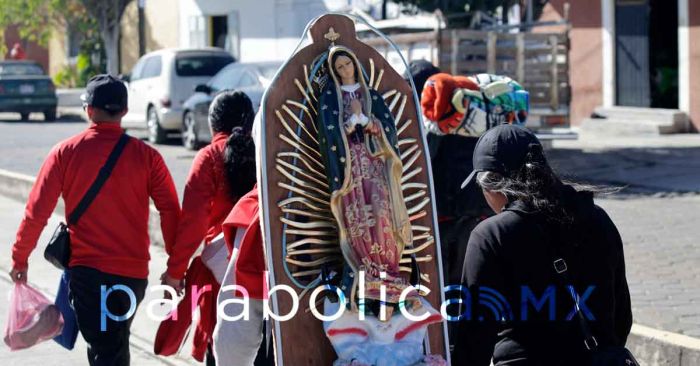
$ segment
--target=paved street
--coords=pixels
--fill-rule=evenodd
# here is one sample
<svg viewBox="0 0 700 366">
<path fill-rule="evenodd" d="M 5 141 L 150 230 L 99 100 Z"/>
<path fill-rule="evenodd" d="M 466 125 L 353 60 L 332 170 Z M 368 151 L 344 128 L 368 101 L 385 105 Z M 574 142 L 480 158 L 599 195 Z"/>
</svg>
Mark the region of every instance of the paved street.
<svg viewBox="0 0 700 366">
<path fill-rule="evenodd" d="M 625 244 L 628 280 L 630 284 L 635 322 L 660 329 L 681 333 L 700 338 L 700 256 L 700 176 L 700 135 L 676 135 L 662 137 L 617 139 L 586 136 L 577 141 L 557 141 L 547 153 L 552 165 L 564 176 L 580 181 L 626 187 L 621 192 L 597 199 L 598 204 L 606 209 L 619 228 Z M 0 135 L 5 137 L 0 143 L 0 168 L 32 175 L 36 175 L 44 156 L 56 142 L 83 129 L 85 123 L 74 118 L 57 123 L 46 124 L 41 121 L 19 122 L 8 121 L 14 117 L 0 114 L 0 130 Z M 158 146 L 172 172 L 180 194 L 194 153 L 184 150 L 175 139 L 171 145 Z M 10 224 L 3 220 L 2 233 L 6 247 L 11 241 L 18 218 Z M 163 254 L 154 254 L 154 259 L 163 261 Z M 136 131 L 133 135 L 143 137 L 143 132 Z"/>
<path fill-rule="evenodd" d="M 73 114 L 60 118 L 59 122 L 45 123 L 40 114 L 34 114 L 30 117 L 31 121 L 19 121 L 19 115 L 8 113 L 0 113 L 0 136 L 5 136 L 0 144 L 0 168 L 33 176 L 37 174 L 45 156 L 56 143 L 83 130 L 86 125 L 79 115 Z M 181 193 L 195 152 L 184 150 L 178 138 L 174 138 L 169 141 L 169 145 L 159 145 L 158 148 L 170 169 L 179 192 Z M 144 139 L 146 138 L 146 132 L 142 130 L 129 130 L 130 135 Z"/>
</svg>

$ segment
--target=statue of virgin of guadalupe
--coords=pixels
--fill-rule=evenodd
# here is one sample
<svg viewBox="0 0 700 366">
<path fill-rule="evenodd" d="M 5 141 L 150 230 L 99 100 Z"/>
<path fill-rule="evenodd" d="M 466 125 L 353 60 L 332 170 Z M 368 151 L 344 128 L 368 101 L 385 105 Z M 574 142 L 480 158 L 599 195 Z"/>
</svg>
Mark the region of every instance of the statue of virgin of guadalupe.
<svg viewBox="0 0 700 366">
<path fill-rule="evenodd" d="M 319 113 L 318 124 L 320 147 L 328 176 L 331 195 L 331 209 L 339 228 L 339 235 L 342 252 L 354 274 L 364 271 L 364 297 L 370 301 L 380 299 L 380 289 L 383 285 L 386 290 L 386 303 L 397 305 L 401 292 L 411 285 L 399 273 L 399 264 L 404 248 L 412 242 L 411 226 L 400 185 L 402 166 L 398 151 L 396 127 L 391 114 L 381 95 L 367 85 L 360 62 L 352 51 L 344 47 L 334 46 L 329 51 L 325 67 L 329 76 L 319 95 Z M 355 300 L 358 276 L 355 275 L 351 303 Z"/>
<path fill-rule="evenodd" d="M 403 166 L 399 156 L 397 132 L 392 114 L 379 93 L 368 86 L 361 64 L 350 49 L 340 46 L 332 46 L 329 51 L 325 64 L 327 78 L 320 91 L 318 102 L 319 117 L 317 121 L 320 150 L 326 168 L 331 196 L 330 207 L 338 227 L 340 246 L 347 265 L 342 283 L 353 282 L 346 294 L 353 309 L 374 315 L 361 320 L 356 312 L 346 313 L 337 320 L 324 322 L 324 327 L 339 357 L 333 366 L 445 366 L 444 360 L 438 356 L 424 355 L 422 347 L 427 325 L 441 321 L 441 317 L 418 293 L 400 273 L 399 265 L 404 249 L 413 243 L 412 230 L 401 187 L 401 181 Z M 411 314 L 426 313 L 428 317 L 416 322 L 406 317 L 398 310 L 401 305 Z M 333 315 L 342 304 L 325 300 L 324 311 Z M 365 303 L 358 307 L 358 289 L 361 285 Z M 401 293 L 406 290 L 408 296 L 404 304 L 400 304 Z M 364 273 L 364 282 L 360 284 L 360 272 Z M 385 298 L 380 294 L 383 287 L 385 292 Z"/>
</svg>

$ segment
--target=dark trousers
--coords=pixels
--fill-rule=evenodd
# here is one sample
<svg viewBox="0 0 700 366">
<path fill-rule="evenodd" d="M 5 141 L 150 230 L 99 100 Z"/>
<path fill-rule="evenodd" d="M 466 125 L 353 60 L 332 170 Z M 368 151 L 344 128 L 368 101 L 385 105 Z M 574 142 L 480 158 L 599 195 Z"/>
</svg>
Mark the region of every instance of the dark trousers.
<svg viewBox="0 0 700 366">
<path fill-rule="evenodd" d="M 266 329 L 268 325 L 264 320 L 262 332 L 263 334 L 263 339 L 259 349 L 258 353 L 254 362 L 254 366 L 274 366 L 275 364 L 273 346 L 272 340 L 270 340 L 268 348 L 267 332 Z"/>
<path fill-rule="evenodd" d="M 92 268 L 79 266 L 71 268 L 70 295 L 71 303 L 75 311 L 77 321 L 80 332 L 88 345 L 88 361 L 91 366 L 128 366 L 130 362 L 129 344 L 130 328 L 134 315 L 123 321 L 115 321 L 107 317 L 104 331 L 101 325 L 103 312 L 101 285 L 109 289 L 116 285 L 122 285 L 131 289 L 136 299 L 134 306 L 138 307 L 144 296 L 148 280 L 131 278 L 104 273 Z M 127 313 L 131 304 L 131 299 L 125 291 L 115 290 L 106 297 L 106 309 L 115 316 L 121 316 Z"/>
</svg>

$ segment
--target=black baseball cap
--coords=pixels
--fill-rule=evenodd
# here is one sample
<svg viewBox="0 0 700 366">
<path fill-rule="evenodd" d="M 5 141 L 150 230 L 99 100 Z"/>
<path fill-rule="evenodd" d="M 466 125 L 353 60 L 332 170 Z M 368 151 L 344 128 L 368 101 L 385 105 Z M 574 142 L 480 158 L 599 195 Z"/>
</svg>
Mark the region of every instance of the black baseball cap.
<svg viewBox="0 0 700 366">
<path fill-rule="evenodd" d="M 111 113 L 118 113 L 127 109 L 128 103 L 128 96 L 126 87 L 122 81 L 108 74 L 100 74 L 92 77 L 88 82 L 85 94 L 81 95 L 81 100 L 87 105 L 102 109 Z"/>
<path fill-rule="evenodd" d="M 475 178 L 477 173 L 486 171 L 495 172 L 507 177 L 520 170 L 525 163 L 529 151 L 535 145 L 541 148 L 541 144 L 536 135 L 524 127 L 508 124 L 503 124 L 495 127 L 489 130 L 480 137 L 475 146 L 473 157 L 473 170 L 461 186 L 462 189 L 475 182 Z"/>
</svg>

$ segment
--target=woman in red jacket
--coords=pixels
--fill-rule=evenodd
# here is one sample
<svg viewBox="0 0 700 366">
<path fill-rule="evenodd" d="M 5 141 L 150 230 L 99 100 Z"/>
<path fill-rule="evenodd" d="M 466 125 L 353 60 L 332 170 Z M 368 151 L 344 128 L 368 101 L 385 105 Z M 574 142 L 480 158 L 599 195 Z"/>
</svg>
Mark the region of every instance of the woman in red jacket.
<svg viewBox="0 0 700 366">
<path fill-rule="evenodd" d="M 218 95 L 212 102 L 209 112 L 209 122 L 213 135 L 212 143 L 198 152 L 193 162 L 185 188 L 181 217 L 173 252 L 168 261 L 167 275 L 177 280 L 182 279 L 192 257 L 203 241 L 206 246 L 217 236 L 222 233 L 222 223 L 240 197 L 252 189 L 256 180 L 255 173 L 254 145 L 250 135 L 254 114 L 252 103 L 245 93 L 238 91 L 227 91 Z"/>
<path fill-rule="evenodd" d="M 255 171 L 255 149 L 251 134 L 254 111 L 251 101 L 245 93 L 238 91 L 225 91 L 216 96 L 209 109 L 209 123 L 213 136 L 212 143 L 198 152 L 195 158 L 185 187 L 180 222 L 175 243 L 168 261 L 168 268 L 162 277 L 179 282 L 183 279 L 191 258 L 202 243 L 209 245 L 222 231 L 222 225 L 227 216 L 238 200 L 253 188 L 256 180 Z M 210 343 L 215 319 L 209 319 L 212 329 L 208 329 Z M 218 288 L 218 283 L 212 285 Z"/>
</svg>

